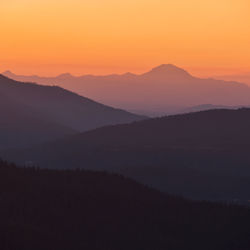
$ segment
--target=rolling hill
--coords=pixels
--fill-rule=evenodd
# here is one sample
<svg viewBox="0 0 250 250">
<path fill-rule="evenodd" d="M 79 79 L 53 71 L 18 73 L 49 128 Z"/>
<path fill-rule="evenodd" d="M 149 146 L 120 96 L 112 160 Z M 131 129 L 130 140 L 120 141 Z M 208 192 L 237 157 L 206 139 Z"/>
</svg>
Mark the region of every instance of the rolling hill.
<svg viewBox="0 0 250 250">
<path fill-rule="evenodd" d="M 110 126 L 71 136 L 61 140 L 24 150 L 14 150 L 0 153 L 5 159 L 14 160 L 21 165 L 30 160 L 36 165 L 47 168 L 68 168 L 72 169 L 79 168 L 114 171 L 125 175 L 164 191 L 197 199 L 226 200 L 248 203 L 250 186 L 250 159 L 249 155 L 250 143 L 250 109 L 241 109 L 237 110 L 214 110 L 152 119 L 125 125 Z"/>
<path fill-rule="evenodd" d="M 22 250 L 42 250 L 46 249 L 61 250 L 67 249 L 78 250 L 82 249 L 101 250 L 136 250 L 141 249 L 145 250 L 166 249 L 177 250 L 181 249 L 204 250 L 237 250 L 250 248 L 249 236 L 250 210 L 246 208 L 232 205 L 215 204 L 206 202 L 193 202 L 161 193 L 118 175 L 88 171 L 62 171 L 42 170 L 30 168 L 22 169 L 0 161 L 0 248 L 7 250 L 17 249 Z"/>
</svg>

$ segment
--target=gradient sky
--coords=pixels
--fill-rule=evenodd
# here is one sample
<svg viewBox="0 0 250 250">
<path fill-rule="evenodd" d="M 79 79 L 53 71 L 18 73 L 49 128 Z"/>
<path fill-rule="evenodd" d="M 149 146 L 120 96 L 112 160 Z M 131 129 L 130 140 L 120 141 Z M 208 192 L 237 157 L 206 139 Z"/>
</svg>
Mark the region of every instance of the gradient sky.
<svg viewBox="0 0 250 250">
<path fill-rule="evenodd" d="M 28 74 L 53 75 L 64 72 L 70 72 L 74 74 L 93 73 L 97 74 L 118 73 L 129 71 L 140 73 L 162 63 L 172 63 L 190 70 L 194 74 L 213 75 L 219 73 L 236 73 L 250 70 L 250 0 L 125 0 L 8 0 L 0 0 L 0 71 L 9 69 L 20 74 Z"/>
</svg>

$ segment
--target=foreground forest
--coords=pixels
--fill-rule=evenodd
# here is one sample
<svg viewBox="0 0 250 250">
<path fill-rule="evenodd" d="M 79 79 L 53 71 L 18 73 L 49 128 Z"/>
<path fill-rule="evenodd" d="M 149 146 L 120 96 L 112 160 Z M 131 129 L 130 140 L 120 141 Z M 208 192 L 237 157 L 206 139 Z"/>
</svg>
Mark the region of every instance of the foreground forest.
<svg viewBox="0 0 250 250">
<path fill-rule="evenodd" d="M 15 165 L 0 161 L 0 249 L 11 250 L 17 249 L 22 250 L 66 249 L 111 250 L 161 250 L 165 249 L 216 250 L 245 250 L 250 249 L 250 209 L 232 205 L 203 202 L 193 202 L 161 193 L 118 175 L 80 170 L 69 171 L 43 170 L 32 168 L 17 168 Z"/>
</svg>

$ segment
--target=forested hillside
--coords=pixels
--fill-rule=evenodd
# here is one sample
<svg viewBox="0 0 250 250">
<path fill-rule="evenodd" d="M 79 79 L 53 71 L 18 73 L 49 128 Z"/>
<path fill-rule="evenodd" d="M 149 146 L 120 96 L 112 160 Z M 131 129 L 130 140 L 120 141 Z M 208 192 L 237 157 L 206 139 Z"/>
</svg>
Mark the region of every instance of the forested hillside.
<svg viewBox="0 0 250 250">
<path fill-rule="evenodd" d="M 246 208 L 237 206 L 203 202 L 193 202 L 160 193 L 121 176 L 108 174 L 103 172 L 77 171 L 61 171 L 17 168 L 4 162 L 0 162 L 0 249 L 11 250 L 15 249 L 22 250 L 66 249 L 111 250 L 136 250 L 140 249 L 147 250 L 164 249 L 178 250 L 183 249 L 202 250 L 246 250 L 250 248 L 250 235 L 249 231 L 250 219 L 250 210 Z"/>
</svg>

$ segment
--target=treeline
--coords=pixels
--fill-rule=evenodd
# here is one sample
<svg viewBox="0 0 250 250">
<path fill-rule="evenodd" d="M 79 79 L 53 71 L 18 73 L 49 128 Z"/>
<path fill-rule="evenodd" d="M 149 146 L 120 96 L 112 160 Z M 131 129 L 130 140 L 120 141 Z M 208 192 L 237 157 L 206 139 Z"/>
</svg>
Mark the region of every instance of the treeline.
<svg viewBox="0 0 250 250">
<path fill-rule="evenodd" d="M 97 250 L 160 250 L 166 249 L 177 250 L 183 249 L 198 250 L 243 250 L 250 249 L 250 212 L 248 208 L 224 204 L 188 201 L 181 198 L 167 195 L 154 190 L 118 175 L 80 170 L 71 171 L 43 170 L 36 168 L 17 168 L 15 165 L 0 161 L 0 249 L 7 250 L 43 250 L 66 249 L 76 250 L 80 249 Z"/>
</svg>

